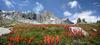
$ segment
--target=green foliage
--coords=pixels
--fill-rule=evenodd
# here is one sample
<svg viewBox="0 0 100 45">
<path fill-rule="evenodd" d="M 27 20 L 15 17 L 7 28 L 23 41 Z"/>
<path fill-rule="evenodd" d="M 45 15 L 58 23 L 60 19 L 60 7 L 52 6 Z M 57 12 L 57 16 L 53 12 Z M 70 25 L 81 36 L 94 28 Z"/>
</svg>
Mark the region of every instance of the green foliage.
<svg viewBox="0 0 100 45">
<path fill-rule="evenodd" d="M 100 38 L 96 37 L 92 39 L 91 42 L 92 44 L 96 45 L 100 45 Z"/>
<path fill-rule="evenodd" d="M 83 20 L 82 18 L 82 22 L 87 23 L 84 18 Z"/>
<path fill-rule="evenodd" d="M 3 37 L 1 38 L 0 39 L 0 44 L 5 45 L 9 42 L 7 39 L 7 37 Z"/>
<path fill-rule="evenodd" d="M 80 23 L 81 21 L 81 19 L 79 17 L 77 20 L 77 23 Z"/>
</svg>

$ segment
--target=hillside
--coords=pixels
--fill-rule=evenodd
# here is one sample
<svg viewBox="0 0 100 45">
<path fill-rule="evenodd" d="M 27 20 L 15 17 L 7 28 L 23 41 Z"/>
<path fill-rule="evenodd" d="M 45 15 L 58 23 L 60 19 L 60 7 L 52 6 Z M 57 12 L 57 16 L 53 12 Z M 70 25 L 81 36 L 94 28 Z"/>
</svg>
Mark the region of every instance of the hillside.
<svg viewBox="0 0 100 45">
<path fill-rule="evenodd" d="M 95 26 L 99 24 L 97 24 L 93 25 L 95 24 L 77 24 L 75 25 L 84 29 L 84 30 L 91 31 L 93 29 L 98 29 L 98 26 Z"/>
</svg>

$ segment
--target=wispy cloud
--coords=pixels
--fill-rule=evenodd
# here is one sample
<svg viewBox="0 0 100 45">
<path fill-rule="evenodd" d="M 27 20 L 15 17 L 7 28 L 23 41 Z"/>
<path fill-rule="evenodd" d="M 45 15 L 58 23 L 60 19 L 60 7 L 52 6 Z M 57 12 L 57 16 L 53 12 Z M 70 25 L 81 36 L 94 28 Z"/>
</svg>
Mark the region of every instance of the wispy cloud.
<svg viewBox="0 0 100 45">
<path fill-rule="evenodd" d="M 8 8 L 14 8 L 14 6 L 12 2 L 8 0 L 3 0 L 5 4 Z"/>
<path fill-rule="evenodd" d="M 97 7 L 100 7 L 100 4 L 98 2 L 94 2 L 93 5 Z"/>
<path fill-rule="evenodd" d="M 95 5 L 99 7 L 100 7 L 100 5 Z"/>
<path fill-rule="evenodd" d="M 65 11 L 64 14 L 64 16 L 71 16 L 72 15 L 69 11 Z"/>
<path fill-rule="evenodd" d="M 93 11 L 83 11 L 79 13 L 75 13 L 73 16 L 73 18 L 76 18 L 76 19 L 73 20 L 74 24 L 75 23 L 77 22 L 77 17 L 78 18 L 85 19 L 88 23 L 95 22 L 98 20 L 100 20 L 100 17 L 99 17 L 92 15 L 93 13 Z"/>
<path fill-rule="evenodd" d="M 37 2 L 36 2 L 34 6 L 33 11 L 38 14 L 43 10 L 44 10 L 44 7 L 41 3 Z"/>
<path fill-rule="evenodd" d="M 68 7 L 69 6 L 72 8 L 76 7 L 81 8 L 78 2 L 76 1 L 72 1 L 68 3 Z"/>
<path fill-rule="evenodd" d="M 21 6 L 28 6 L 30 4 L 29 0 L 23 0 L 25 1 L 20 1 L 22 2 L 17 5 Z"/>
</svg>

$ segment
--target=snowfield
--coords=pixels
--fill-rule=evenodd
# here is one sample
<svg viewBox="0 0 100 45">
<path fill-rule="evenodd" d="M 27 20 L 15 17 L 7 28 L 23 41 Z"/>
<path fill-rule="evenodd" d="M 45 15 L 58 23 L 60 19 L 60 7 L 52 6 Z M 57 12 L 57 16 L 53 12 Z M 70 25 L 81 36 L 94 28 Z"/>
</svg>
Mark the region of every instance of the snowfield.
<svg viewBox="0 0 100 45">
<path fill-rule="evenodd" d="M 11 32 L 12 31 L 8 28 L 4 28 L 0 27 L 0 36 L 4 34 L 7 34 Z"/>
</svg>

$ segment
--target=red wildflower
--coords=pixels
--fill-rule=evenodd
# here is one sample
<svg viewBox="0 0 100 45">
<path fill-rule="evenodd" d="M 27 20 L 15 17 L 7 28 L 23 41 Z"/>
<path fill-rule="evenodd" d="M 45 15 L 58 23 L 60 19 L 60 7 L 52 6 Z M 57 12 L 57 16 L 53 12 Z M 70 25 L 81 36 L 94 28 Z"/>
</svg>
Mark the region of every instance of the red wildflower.
<svg viewBox="0 0 100 45">
<path fill-rule="evenodd" d="M 48 42 L 47 41 L 47 37 L 45 35 L 44 37 L 44 43 Z"/>
<path fill-rule="evenodd" d="M 55 37 L 52 37 L 48 35 L 46 36 L 44 36 L 44 40 L 43 40 L 45 44 L 50 45 L 54 42 L 53 40 L 55 39 L 51 39 Z"/>
<path fill-rule="evenodd" d="M 15 38 L 15 41 L 18 42 L 19 42 L 21 38 L 20 37 L 18 34 Z"/>
<path fill-rule="evenodd" d="M 66 25 L 65 24 L 64 29 L 68 29 L 70 27 Z"/>
<path fill-rule="evenodd" d="M 52 36 L 51 39 L 51 44 L 53 45 L 55 40 L 55 37 Z"/>
<path fill-rule="evenodd" d="M 56 37 L 47 35 L 46 37 L 45 35 L 43 40 L 46 45 L 54 45 L 54 41 L 55 43 L 55 40 L 57 45 L 60 41 L 61 37 L 57 36 Z"/>
<path fill-rule="evenodd" d="M 48 45 L 50 45 L 50 37 L 51 36 L 47 35 L 47 41 Z"/>
<path fill-rule="evenodd" d="M 15 37 L 9 37 L 10 42 L 11 41 L 15 41 L 18 42 L 22 39 L 19 37 L 19 35 Z"/>
<path fill-rule="evenodd" d="M 31 43 L 34 38 L 35 37 L 32 37 L 28 39 L 27 42 L 30 43 Z"/>
<path fill-rule="evenodd" d="M 9 41 L 14 41 L 16 39 L 13 37 L 9 37 Z"/>
<path fill-rule="evenodd" d="M 71 32 L 68 32 L 68 36 L 73 37 L 75 35 Z"/>
<path fill-rule="evenodd" d="M 6 45 L 14 45 L 14 44 L 10 42 Z"/>
<path fill-rule="evenodd" d="M 59 36 L 56 36 L 56 42 L 58 45 L 59 41 Z"/>
</svg>

